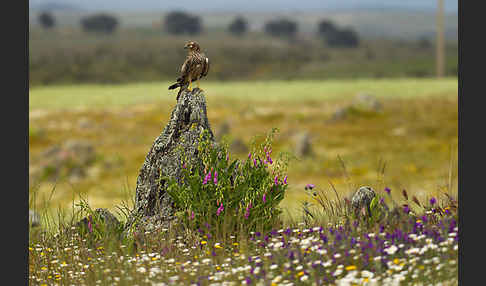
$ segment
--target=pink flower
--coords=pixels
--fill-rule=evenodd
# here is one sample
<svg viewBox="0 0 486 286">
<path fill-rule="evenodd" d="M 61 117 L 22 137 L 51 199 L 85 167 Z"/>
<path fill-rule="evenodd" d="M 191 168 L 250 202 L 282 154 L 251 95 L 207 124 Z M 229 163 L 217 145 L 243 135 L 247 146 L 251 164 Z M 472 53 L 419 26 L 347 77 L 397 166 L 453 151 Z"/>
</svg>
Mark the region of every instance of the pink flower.
<svg viewBox="0 0 486 286">
<path fill-rule="evenodd" d="M 217 176 L 218 176 L 218 172 L 216 171 L 215 170 L 214 176 L 214 180 L 213 181 L 215 185 L 216 185 L 218 181 Z"/>
<path fill-rule="evenodd" d="M 219 208 L 217 210 L 217 216 L 221 215 L 220 214 L 224 209 L 223 203 L 221 203 Z"/>
<path fill-rule="evenodd" d="M 192 210 L 191 213 L 190 219 L 193 220 L 195 216 L 194 212 Z"/>
<path fill-rule="evenodd" d="M 249 152 L 248 157 L 248 159 L 251 159 L 252 155 L 251 152 Z"/>
<path fill-rule="evenodd" d="M 287 174 L 284 178 L 284 179 L 283 183 L 286 184 L 287 184 Z"/>
<path fill-rule="evenodd" d="M 89 216 L 88 224 L 88 228 L 90 233 L 94 231 L 93 230 L 91 220 L 91 216 Z"/>
<path fill-rule="evenodd" d="M 265 204 L 266 200 L 266 192 L 263 196 L 263 201 Z"/>
<path fill-rule="evenodd" d="M 278 175 L 276 175 L 274 179 L 275 186 L 276 185 L 278 185 Z"/>
<path fill-rule="evenodd" d="M 250 214 L 250 210 L 252 206 L 251 203 L 251 201 L 247 207 L 246 206 L 246 211 L 244 217 L 245 215 L 245 219 L 249 219 L 248 218 Z"/>
</svg>

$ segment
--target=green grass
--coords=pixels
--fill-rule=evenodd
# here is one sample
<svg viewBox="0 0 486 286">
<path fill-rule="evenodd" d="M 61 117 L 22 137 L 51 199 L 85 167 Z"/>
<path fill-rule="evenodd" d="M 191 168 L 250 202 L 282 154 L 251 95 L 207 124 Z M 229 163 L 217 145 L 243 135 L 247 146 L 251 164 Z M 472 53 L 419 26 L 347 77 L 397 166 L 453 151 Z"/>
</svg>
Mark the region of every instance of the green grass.
<svg viewBox="0 0 486 286">
<path fill-rule="evenodd" d="M 208 101 L 224 99 L 250 102 L 275 101 L 304 101 L 308 100 L 323 101 L 356 95 L 356 93 L 363 92 L 369 93 L 379 97 L 396 98 L 409 98 L 440 95 L 457 96 L 458 86 L 457 78 L 435 79 L 405 79 L 393 79 L 327 80 L 322 81 L 312 80 L 287 81 L 225 82 L 212 82 L 202 81 L 201 86 L 206 92 Z M 155 104 L 159 102 L 174 102 L 176 93 L 167 89 L 171 82 L 154 82 L 152 83 L 142 83 L 111 85 L 90 84 L 35 87 L 30 89 L 29 96 L 29 110 L 42 109 L 106 108 L 139 104 Z"/>
</svg>

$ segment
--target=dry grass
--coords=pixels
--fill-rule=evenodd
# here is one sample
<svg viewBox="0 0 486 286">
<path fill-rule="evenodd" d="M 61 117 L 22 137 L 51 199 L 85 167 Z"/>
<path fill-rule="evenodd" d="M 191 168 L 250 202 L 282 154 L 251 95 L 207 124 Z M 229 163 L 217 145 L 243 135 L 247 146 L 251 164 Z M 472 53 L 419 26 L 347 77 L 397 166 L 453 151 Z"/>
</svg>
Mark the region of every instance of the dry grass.
<svg viewBox="0 0 486 286">
<path fill-rule="evenodd" d="M 247 145 L 255 134 L 264 134 L 276 126 L 281 131 L 275 141 L 274 153 L 294 150 L 294 138 L 300 131 L 309 131 L 315 155 L 307 158 L 298 158 L 291 162 L 289 170 L 289 192 L 282 205 L 295 215 L 306 196 L 303 191 L 304 184 L 313 183 L 322 188 L 330 188 L 330 180 L 341 194 L 348 194 L 361 185 L 370 185 L 377 189 L 387 186 L 394 190 L 406 189 L 411 194 L 423 199 L 440 191 L 457 192 L 457 145 L 458 141 L 457 78 L 442 81 L 426 80 L 420 81 L 408 80 L 305 82 L 238 83 L 201 83 L 207 94 L 209 120 L 216 133 L 223 122 L 229 121 L 232 138 L 241 138 Z M 99 161 L 89 168 L 87 177 L 78 181 L 62 178 L 55 182 L 32 182 L 30 194 L 36 196 L 35 207 L 40 209 L 47 200 L 47 208 L 69 208 L 81 193 L 93 208 L 104 207 L 112 209 L 123 201 L 133 200 L 138 172 L 153 141 L 162 131 L 175 104 L 175 98 L 167 96 L 166 83 L 154 83 L 122 86 L 67 86 L 30 89 L 29 152 L 31 170 L 43 160 L 41 154 L 46 148 L 73 139 L 89 140 L 95 148 Z M 357 114 L 339 122 L 328 121 L 334 111 L 350 103 L 353 96 L 362 91 L 375 93 L 384 106 L 384 113 Z M 386 161 L 385 176 L 380 178 L 378 170 Z M 344 162 L 348 180 L 343 170 L 342 162 Z M 234 156 L 247 156 L 242 152 Z"/>
</svg>

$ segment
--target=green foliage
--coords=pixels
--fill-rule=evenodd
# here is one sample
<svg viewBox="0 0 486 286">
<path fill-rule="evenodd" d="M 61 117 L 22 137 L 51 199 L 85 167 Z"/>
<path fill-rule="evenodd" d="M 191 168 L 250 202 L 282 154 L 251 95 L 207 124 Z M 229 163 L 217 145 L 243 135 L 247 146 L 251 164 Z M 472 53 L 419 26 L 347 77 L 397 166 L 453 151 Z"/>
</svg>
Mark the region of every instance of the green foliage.
<svg viewBox="0 0 486 286">
<path fill-rule="evenodd" d="M 265 231 L 280 223 L 280 216 L 281 212 L 278 205 L 283 198 L 287 187 L 285 174 L 287 165 L 286 157 L 282 156 L 274 162 L 271 157 L 271 143 L 276 130 L 272 130 L 262 143 L 252 145 L 252 150 L 246 160 L 230 160 L 227 144 L 214 144 L 209 140 L 208 133 L 204 132 L 201 136 L 198 150 L 202 165 L 192 164 L 188 161 L 182 162 L 183 166 L 182 179 L 167 178 L 169 182 L 168 192 L 173 199 L 178 210 L 178 214 L 187 226 L 197 228 L 206 223 L 218 229 L 224 225 L 233 230 L 237 229 L 246 231 L 259 230 Z"/>
</svg>

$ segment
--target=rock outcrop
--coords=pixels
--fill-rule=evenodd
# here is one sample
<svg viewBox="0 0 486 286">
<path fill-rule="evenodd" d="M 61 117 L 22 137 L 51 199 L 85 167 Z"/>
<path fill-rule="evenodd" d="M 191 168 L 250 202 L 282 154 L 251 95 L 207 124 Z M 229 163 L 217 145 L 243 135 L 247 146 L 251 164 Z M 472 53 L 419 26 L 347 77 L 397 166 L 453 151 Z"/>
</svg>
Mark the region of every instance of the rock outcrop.
<svg viewBox="0 0 486 286">
<path fill-rule="evenodd" d="M 208 121 L 205 96 L 202 90 L 195 87 L 191 92 L 186 90 L 182 92 L 172 113 L 170 120 L 160 135 L 155 140 L 147 155 L 138 175 L 136 190 L 135 205 L 126 225 L 126 229 L 134 230 L 140 227 L 145 230 L 151 230 L 161 227 L 166 227 L 175 219 L 172 199 L 166 191 L 167 185 L 163 177 L 170 177 L 179 179 L 184 162 L 197 163 L 198 157 L 198 144 L 202 133 L 207 130 L 211 141 L 214 141 L 214 136 Z"/>
</svg>

